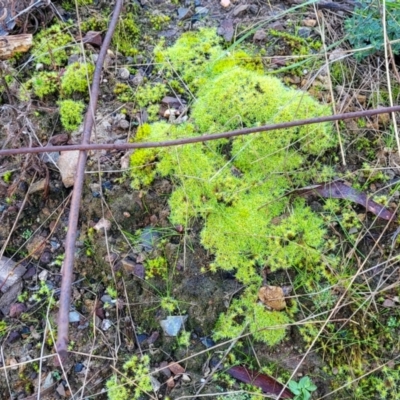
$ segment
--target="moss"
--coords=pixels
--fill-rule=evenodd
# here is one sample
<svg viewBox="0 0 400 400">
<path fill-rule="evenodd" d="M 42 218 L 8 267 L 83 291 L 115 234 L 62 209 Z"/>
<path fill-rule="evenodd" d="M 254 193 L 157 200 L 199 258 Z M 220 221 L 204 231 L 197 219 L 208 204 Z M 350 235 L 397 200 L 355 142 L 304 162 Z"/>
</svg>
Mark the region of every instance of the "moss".
<svg viewBox="0 0 400 400">
<path fill-rule="evenodd" d="M 170 148 L 136 150 L 131 157 L 133 187 L 147 185 L 158 175 L 172 178 L 176 187 L 170 198 L 171 223 L 187 225 L 192 218 L 202 218 L 204 225 L 201 234 L 202 245 L 214 255 L 214 262 L 208 267 L 212 272 L 220 269 L 234 271 L 238 280 L 247 286 L 245 293 L 233 301 L 227 313 L 221 316 L 215 330 L 215 338 L 236 337 L 246 325 L 256 339 L 273 346 L 285 336 L 284 325 L 290 321 L 290 313 L 269 311 L 262 305 L 257 303 L 257 292 L 262 283 L 260 267 L 267 265 L 273 270 L 291 268 L 311 271 L 323 264 L 324 235 L 323 220 L 306 207 L 303 200 L 291 201 L 282 194 L 299 184 L 306 184 L 309 176 L 307 169 L 309 156 L 319 155 L 335 144 L 330 124 L 320 124 L 237 138 Z M 172 48 L 155 50 L 158 61 L 164 61 L 167 69 L 177 71 L 195 92 L 196 100 L 191 109 L 191 121 L 176 126 L 162 122 L 140 127 L 136 141 L 155 141 L 200 135 L 207 133 L 313 117 L 330 114 L 330 109 L 314 100 L 306 93 L 287 88 L 277 78 L 263 75 L 257 61 L 252 62 L 246 52 L 239 50 L 238 57 L 223 50 L 213 29 L 185 34 Z"/>
<path fill-rule="evenodd" d="M 113 36 L 112 43 L 115 49 L 121 53 L 126 56 L 133 56 L 137 54 L 137 50 L 133 46 L 138 40 L 140 36 L 140 30 L 137 22 L 136 17 L 133 13 L 129 12 L 130 13 L 124 13 L 124 16 L 120 20 L 116 27 L 115 32 Z"/>
<path fill-rule="evenodd" d="M 72 43 L 72 39 L 71 35 L 65 32 L 66 25 L 56 24 L 40 32 L 35 38 L 32 54 L 36 61 L 36 62 L 55 67 L 64 65 L 67 60 L 69 55 L 74 51 Z"/>
<path fill-rule="evenodd" d="M 152 11 L 151 12 L 147 12 L 146 15 L 149 19 L 149 21 L 154 30 L 160 30 L 170 21 L 170 17 L 164 14 Z"/>
<path fill-rule="evenodd" d="M 189 32 L 182 36 L 174 46 L 168 48 L 162 43 L 155 48 L 155 61 L 162 64 L 166 74 L 175 78 L 178 76 L 193 90 L 199 88 L 203 83 L 207 82 L 209 77 L 230 69 L 235 66 L 245 66 L 249 69 L 256 70 L 262 70 L 262 64 L 260 59 L 252 57 L 244 51 L 240 50 L 229 52 L 225 52 L 222 47 L 222 39 L 216 35 L 214 30 L 210 29 L 202 29 L 197 32 Z"/>
<path fill-rule="evenodd" d="M 150 378 L 150 359 L 148 355 L 145 355 L 140 358 L 134 354 L 123 366 L 123 373 L 119 376 L 115 375 L 108 380 L 106 385 L 108 390 L 108 398 L 111 400 L 124 400 L 139 399 L 144 394 L 152 391 L 152 386 Z"/>
<path fill-rule="evenodd" d="M 51 95 L 58 92 L 60 84 L 59 79 L 59 75 L 57 72 L 47 71 L 42 71 L 33 75 L 32 78 L 27 81 L 21 86 L 19 95 L 21 100 L 29 98 L 31 93 L 40 98 L 41 99 L 46 96 Z"/>
<path fill-rule="evenodd" d="M 77 62 L 68 66 L 63 75 L 61 81 L 61 85 L 62 93 L 65 97 L 71 95 L 76 92 L 81 93 L 86 95 L 92 79 L 95 67 L 89 63 L 81 63 Z"/>
<path fill-rule="evenodd" d="M 82 113 L 85 107 L 84 103 L 80 101 L 68 100 L 64 100 L 59 102 L 61 123 L 66 130 L 71 131 L 75 130 L 82 123 L 83 119 Z"/>
</svg>

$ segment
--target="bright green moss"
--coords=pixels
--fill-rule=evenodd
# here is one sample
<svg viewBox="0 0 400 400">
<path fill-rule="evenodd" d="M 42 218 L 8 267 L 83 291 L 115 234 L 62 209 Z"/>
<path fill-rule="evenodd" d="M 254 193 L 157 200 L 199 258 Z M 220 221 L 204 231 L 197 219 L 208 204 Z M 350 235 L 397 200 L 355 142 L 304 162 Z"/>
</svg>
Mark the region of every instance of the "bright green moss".
<svg viewBox="0 0 400 400">
<path fill-rule="evenodd" d="M 74 93 L 78 93 L 87 94 L 90 83 L 91 83 L 95 67 L 91 64 L 87 63 L 81 63 L 77 62 L 68 66 L 62 77 L 61 83 L 61 87 L 63 95 L 66 96 L 72 95 Z"/>
<path fill-rule="evenodd" d="M 140 358 L 134 354 L 123 366 L 123 374 L 119 375 L 115 375 L 108 380 L 106 385 L 108 390 L 108 398 L 111 400 L 129 400 L 142 398 L 143 395 L 152 391 L 152 386 L 150 376 L 150 359 L 148 355 L 145 355 Z"/>
<path fill-rule="evenodd" d="M 308 159 L 309 155 L 320 155 L 334 144 L 331 125 L 319 124 L 211 142 L 160 149 L 136 150 L 131 159 L 133 187 L 149 184 L 157 174 L 172 179 L 176 187 L 170 198 L 171 223 L 188 225 L 193 218 L 201 218 L 204 223 L 201 238 L 203 246 L 215 256 L 210 271 L 219 269 L 235 271 L 237 279 L 248 287 L 243 296 L 234 300 L 226 314 L 222 315 L 215 330 L 216 338 L 236 337 L 246 325 L 255 338 L 271 345 L 280 341 L 285 335 L 284 325 L 290 321 L 288 313 L 270 311 L 257 302 L 257 292 L 262 283 L 260 268 L 266 265 L 272 270 L 291 268 L 310 270 L 323 264 L 324 234 L 323 221 L 309 209 L 301 198 L 292 202 L 284 194 L 300 184 L 306 184 L 309 176 Z M 285 87 L 278 78 L 263 75 L 259 70 L 258 63 L 244 57 L 246 53 L 238 51 L 239 57 L 225 52 L 219 44 L 219 39 L 212 29 L 184 34 L 172 48 L 155 50 L 159 61 L 165 62 L 167 71 L 176 71 L 194 91 L 196 99 L 190 110 L 191 122 L 175 125 L 164 123 L 143 126 L 138 132 L 137 141 L 157 141 L 272 123 L 281 122 L 330 114 L 330 108 L 320 104 L 306 93 Z"/>
<path fill-rule="evenodd" d="M 253 70 L 261 70 L 262 66 L 260 60 L 251 56 L 242 50 L 230 52 L 224 51 L 221 45 L 222 39 L 216 35 L 214 30 L 210 29 L 202 29 L 197 32 L 188 32 L 180 38 L 174 46 L 166 48 L 161 44 L 155 48 L 155 61 L 162 64 L 165 72 L 175 78 L 179 76 L 190 88 L 194 90 L 198 88 L 207 81 L 209 77 L 231 69 L 232 67 L 241 65 Z"/>
<path fill-rule="evenodd" d="M 59 77 L 57 72 L 42 71 L 34 74 L 32 78 L 27 81 L 21 86 L 19 96 L 22 101 L 30 99 L 31 92 L 32 93 L 41 99 L 46 96 L 56 93 L 59 89 L 60 84 L 59 81 Z"/>
<path fill-rule="evenodd" d="M 36 62 L 46 64 L 44 65 L 59 66 L 64 65 L 67 60 L 69 55 L 72 51 L 73 46 L 71 44 L 73 40 L 70 34 L 65 32 L 65 25 L 56 24 L 41 31 L 35 38 L 32 53 Z"/>
<path fill-rule="evenodd" d="M 85 107 L 84 103 L 80 101 L 68 100 L 64 100 L 59 102 L 61 123 L 66 130 L 71 131 L 75 130 L 82 123 L 83 119 L 82 113 Z"/>
</svg>

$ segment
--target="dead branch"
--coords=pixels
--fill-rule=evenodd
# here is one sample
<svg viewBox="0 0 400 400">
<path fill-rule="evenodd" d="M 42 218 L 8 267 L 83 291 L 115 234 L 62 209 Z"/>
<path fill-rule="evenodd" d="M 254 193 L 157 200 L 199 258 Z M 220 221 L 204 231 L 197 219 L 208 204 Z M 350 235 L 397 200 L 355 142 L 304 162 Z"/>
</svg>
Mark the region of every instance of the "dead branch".
<svg viewBox="0 0 400 400">
<path fill-rule="evenodd" d="M 59 357 L 59 362 L 64 363 L 68 355 L 68 339 L 69 317 L 70 302 L 72 282 L 76 238 L 79 215 L 79 210 L 84 180 L 84 173 L 87 157 L 87 151 L 81 151 L 79 155 L 78 164 L 71 202 L 68 227 L 65 245 L 65 257 L 62 270 L 62 279 L 59 305 L 58 324 L 58 331 L 56 347 Z M 91 131 L 94 123 L 94 117 L 97 104 L 102 69 L 105 57 L 115 29 L 122 8 L 123 0 L 117 0 L 114 9 L 113 15 L 106 35 L 97 60 L 91 89 L 89 107 L 85 117 L 82 139 L 82 145 L 89 145 Z"/>
<path fill-rule="evenodd" d="M 30 153 L 41 153 L 78 150 L 82 151 L 97 150 L 120 150 L 144 148 L 168 147 L 209 141 L 251 134 L 253 133 L 264 132 L 301 126 L 343 120 L 369 117 L 380 114 L 388 114 L 396 112 L 400 112 L 400 106 L 394 106 L 392 107 L 387 107 L 334 115 L 307 119 L 281 123 L 241 129 L 214 134 L 207 134 L 195 137 L 185 138 L 173 140 L 156 142 L 131 143 L 115 144 L 95 144 L 83 143 L 79 145 L 48 146 L 44 147 L 9 149 L 0 150 L 0 156 L 5 156 Z"/>
</svg>

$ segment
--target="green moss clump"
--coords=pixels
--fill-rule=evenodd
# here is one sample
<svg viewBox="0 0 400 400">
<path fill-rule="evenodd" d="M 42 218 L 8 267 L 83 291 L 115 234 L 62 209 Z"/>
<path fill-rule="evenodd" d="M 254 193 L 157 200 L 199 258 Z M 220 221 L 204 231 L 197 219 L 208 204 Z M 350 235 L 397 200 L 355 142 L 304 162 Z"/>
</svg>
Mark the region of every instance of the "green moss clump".
<svg viewBox="0 0 400 400">
<path fill-rule="evenodd" d="M 70 34 L 64 32 L 65 26 L 66 25 L 56 24 L 40 32 L 35 38 L 32 53 L 37 63 L 54 66 L 62 66 L 68 59 L 69 54 L 72 53 L 72 48 L 71 43 L 73 41 Z"/>
<path fill-rule="evenodd" d="M 152 391 L 152 386 L 150 378 L 150 359 L 148 355 L 145 355 L 140 358 L 134 354 L 123 366 L 124 374 L 120 376 L 115 375 L 108 380 L 106 385 L 108 390 L 108 398 L 111 400 L 127 400 L 138 399 L 145 394 Z"/>
<path fill-rule="evenodd" d="M 89 63 L 81 63 L 77 62 L 68 66 L 62 77 L 61 84 L 61 88 L 64 96 L 72 95 L 74 93 L 79 92 L 77 93 L 87 94 L 90 83 L 92 79 L 95 67 Z"/>
<path fill-rule="evenodd" d="M 201 238 L 203 246 L 214 254 L 214 262 L 209 267 L 212 272 L 221 269 L 235 272 L 237 279 L 247 287 L 244 295 L 233 301 L 226 314 L 221 316 L 215 330 L 215 338 L 235 337 L 247 326 L 256 339 L 273 346 L 285 336 L 285 326 L 290 320 L 289 313 L 270 311 L 256 301 L 258 290 L 262 283 L 260 268 L 266 265 L 272 270 L 294 268 L 311 271 L 323 265 L 324 235 L 323 220 L 311 211 L 300 198 L 292 202 L 283 195 L 297 185 L 308 183 L 308 157 L 319 155 L 334 145 L 334 137 L 330 124 L 319 124 L 255 135 L 170 148 L 135 150 L 131 159 L 133 186 L 149 185 L 157 174 L 171 178 L 177 186 L 170 197 L 171 223 L 187 225 L 192 218 L 201 218 L 204 222 Z M 144 126 L 138 130 L 138 141 L 155 141 L 200 135 L 207 133 L 331 114 L 329 107 L 320 104 L 306 93 L 285 87 L 279 79 L 261 74 L 257 60 L 253 62 L 243 50 L 238 50 L 239 57 L 224 52 L 213 29 L 184 34 L 173 47 L 164 50 L 156 49 L 157 58 L 166 62 L 167 68 L 178 72 L 193 89 L 196 100 L 191 109 L 191 122 L 175 125 L 163 122 Z"/>
<path fill-rule="evenodd" d="M 149 21 L 152 26 L 155 30 L 160 30 L 170 21 L 170 17 L 164 14 L 160 13 L 156 13 L 152 11 L 145 14 L 149 19 Z"/>
<path fill-rule="evenodd" d="M 163 42 L 155 48 L 155 61 L 162 64 L 165 73 L 175 78 L 178 76 L 193 90 L 197 89 L 211 77 L 235 66 L 243 66 L 248 69 L 262 71 L 262 64 L 260 59 L 256 57 L 252 57 L 244 51 L 240 50 L 229 52 L 223 50 L 220 37 L 216 35 L 214 30 L 210 29 L 202 29 L 197 32 L 188 32 L 172 47 L 165 48 Z"/>
<path fill-rule="evenodd" d="M 57 72 L 42 71 L 35 74 L 27 81 L 22 85 L 20 89 L 19 96 L 22 101 L 29 99 L 31 93 L 40 98 L 41 99 L 46 96 L 54 94 L 58 92 L 60 84 L 59 80 L 59 76 Z"/>
<path fill-rule="evenodd" d="M 140 36 L 140 30 L 138 24 L 136 20 L 136 16 L 132 13 L 125 13 L 117 25 L 113 36 L 112 43 L 115 49 L 121 53 L 126 56 L 133 56 L 137 54 L 137 50 L 133 46 L 138 40 Z"/>
<path fill-rule="evenodd" d="M 61 122 L 64 128 L 69 131 L 72 131 L 78 128 L 81 123 L 82 123 L 83 119 L 82 113 L 85 107 L 84 103 L 81 101 L 76 101 L 68 99 L 69 100 L 63 100 L 59 102 L 60 112 L 60 116 Z"/>
</svg>

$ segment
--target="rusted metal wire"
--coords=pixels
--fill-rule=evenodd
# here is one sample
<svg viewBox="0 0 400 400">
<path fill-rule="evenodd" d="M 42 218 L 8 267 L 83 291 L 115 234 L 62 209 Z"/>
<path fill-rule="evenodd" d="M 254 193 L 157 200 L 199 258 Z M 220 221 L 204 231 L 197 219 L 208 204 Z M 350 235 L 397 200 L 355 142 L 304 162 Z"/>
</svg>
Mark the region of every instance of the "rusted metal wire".
<svg viewBox="0 0 400 400">
<path fill-rule="evenodd" d="M 81 151 L 79 155 L 78 163 L 71 202 L 68 227 L 65 245 L 65 257 L 62 269 L 62 279 L 59 306 L 58 323 L 58 330 L 56 347 L 59 357 L 59 362 L 65 362 L 68 355 L 68 339 L 69 317 L 70 302 L 72 282 L 76 238 L 79 214 L 79 210 L 84 180 L 84 174 L 87 157 L 87 151 Z M 96 65 L 91 88 L 91 92 L 89 107 L 85 117 L 82 139 L 82 145 L 88 145 L 90 140 L 91 131 L 94 123 L 94 118 L 97 102 L 103 64 L 110 43 L 122 8 L 123 0 L 117 0 L 114 9 L 113 15 L 106 35 L 100 51 Z"/>
<path fill-rule="evenodd" d="M 261 126 L 230 131 L 214 134 L 207 134 L 195 137 L 185 138 L 173 140 L 156 142 L 131 143 L 113 144 L 93 144 L 85 143 L 74 145 L 52 146 L 29 148 L 8 149 L 0 150 L 0 156 L 4 156 L 29 153 L 47 153 L 51 152 L 79 150 L 83 151 L 90 150 L 122 150 L 142 148 L 147 148 L 166 147 L 196 143 L 256 133 L 282 129 L 286 129 L 301 126 L 329 122 L 350 119 L 370 117 L 380 114 L 384 114 L 396 112 L 400 112 L 400 106 L 395 106 L 391 107 L 387 107 L 334 115 L 307 119 Z"/>
</svg>

